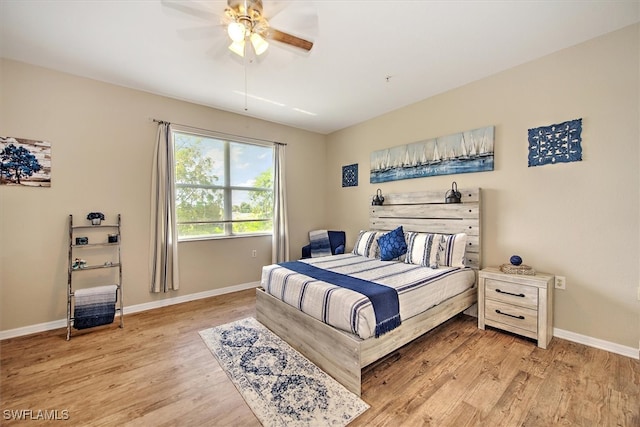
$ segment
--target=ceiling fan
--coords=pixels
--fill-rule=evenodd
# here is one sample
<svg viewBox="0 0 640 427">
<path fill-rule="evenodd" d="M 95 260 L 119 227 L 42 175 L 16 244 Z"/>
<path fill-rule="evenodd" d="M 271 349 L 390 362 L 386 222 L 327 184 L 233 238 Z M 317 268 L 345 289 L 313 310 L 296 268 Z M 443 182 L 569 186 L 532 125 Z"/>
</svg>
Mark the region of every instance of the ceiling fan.
<svg viewBox="0 0 640 427">
<path fill-rule="evenodd" d="M 258 56 L 266 51 L 269 45 L 268 39 L 283 43 L 303 50 L 310 51 L 313 46 L 313 42 L 301 38 L 278 30 L 270 26 L 268 21 L 263 14 L 263 7 L 262 0 L 227 0 L 228 5 L 225 11 L 225 17 L 227 22 L 227 32 L 232 42 L 229 46 L 230 50 L 239 56 L 244 57 L 250 45 L 254 52 Z"/>
</svg>

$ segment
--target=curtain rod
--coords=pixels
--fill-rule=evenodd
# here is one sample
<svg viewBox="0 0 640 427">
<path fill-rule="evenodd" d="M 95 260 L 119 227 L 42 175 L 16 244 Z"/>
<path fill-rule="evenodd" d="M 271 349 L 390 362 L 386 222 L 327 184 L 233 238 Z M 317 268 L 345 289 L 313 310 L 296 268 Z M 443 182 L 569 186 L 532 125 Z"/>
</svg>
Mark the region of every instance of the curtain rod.
<svg viewBox="0 0 640 427">
<path fill-rule="evenodd" d="M 282 142 L 266 140 L 263 139 L 238 135 L 221 132 L 211 130 L 182 124 L 178 123 L 174 123 L 176 125 L 188 128 L 195 130 L 208 132 L 216 134 L 223 136 L 235 137 L 240 138 L 262 142 L 272 143 L 278 145 L 286 146 L 288 144 Z M 167 121 L 152 118 L 152 121 L 159 124 L 166 124 L 171 125 L 172 123 Z"/>
</svg>

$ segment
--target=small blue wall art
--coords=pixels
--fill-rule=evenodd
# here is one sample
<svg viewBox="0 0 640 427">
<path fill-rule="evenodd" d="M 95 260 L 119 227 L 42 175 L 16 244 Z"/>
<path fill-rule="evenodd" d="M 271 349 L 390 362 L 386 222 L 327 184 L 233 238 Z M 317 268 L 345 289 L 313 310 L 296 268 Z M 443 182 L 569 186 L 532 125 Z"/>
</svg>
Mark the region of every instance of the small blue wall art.
<svg viewBox="0 0 640 427">
<path fill-rule="evenodd" d="M 582 124 L 582 118 L 557 124 L 530 129 L 528 131 L 529 152 L 528 161 L 528 166 L 531 167 L 549 164 L 574 162 L 582 160 L 581 138 Z"/>
<path fill-rule="evenodd" d="M 358 164 L 354 164 L 350 165 L 344 166 L 342 168 L 342 187 L 358 186 Z"/>
</svg>

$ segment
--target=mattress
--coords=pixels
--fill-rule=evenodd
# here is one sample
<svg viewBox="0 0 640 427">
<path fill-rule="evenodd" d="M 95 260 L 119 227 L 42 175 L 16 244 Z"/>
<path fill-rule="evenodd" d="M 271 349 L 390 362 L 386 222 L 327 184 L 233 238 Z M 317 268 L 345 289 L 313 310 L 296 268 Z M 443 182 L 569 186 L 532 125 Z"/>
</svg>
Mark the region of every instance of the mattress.
<svg viewBox="0 0 640 427">
<path fill-rule="evenodd" d="M 417 265 L 394 261 L 383 261 L 350 253 L 346 254 L 299 260 L 313 266 L 395 288 L 398 294 L 401 320 L 406 320 L 474 286 L 475 282 L 475 271 L 470 268 L 449 267 L 434 269 Z M 374 336 L 376 323 L 373 307 L 367 297 L 357 292 L 300 274 L 276 264 L 263 267 L 261 283 L 266 292 L 275 297 L 315 318 L 341 330 L 354 334 L 364 339 Z"/>
</svg>

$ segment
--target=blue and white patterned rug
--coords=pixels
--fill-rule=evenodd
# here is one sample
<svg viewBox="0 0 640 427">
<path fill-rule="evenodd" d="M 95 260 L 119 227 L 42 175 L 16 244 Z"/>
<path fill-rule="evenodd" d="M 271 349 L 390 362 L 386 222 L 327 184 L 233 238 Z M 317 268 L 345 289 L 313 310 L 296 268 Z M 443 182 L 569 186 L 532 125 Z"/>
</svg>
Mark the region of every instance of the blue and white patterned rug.
<svg viewBox="0 0 640 427">
<path fill-rule="evenodd" d="M 369 408 L 368 404 L 349 391 L 253 318 L 246 318 L 241 320 L 198 332 L 205 343 L 218 360 L 223 368 L 263 426 L 345 426 Z"/>
</svg>

